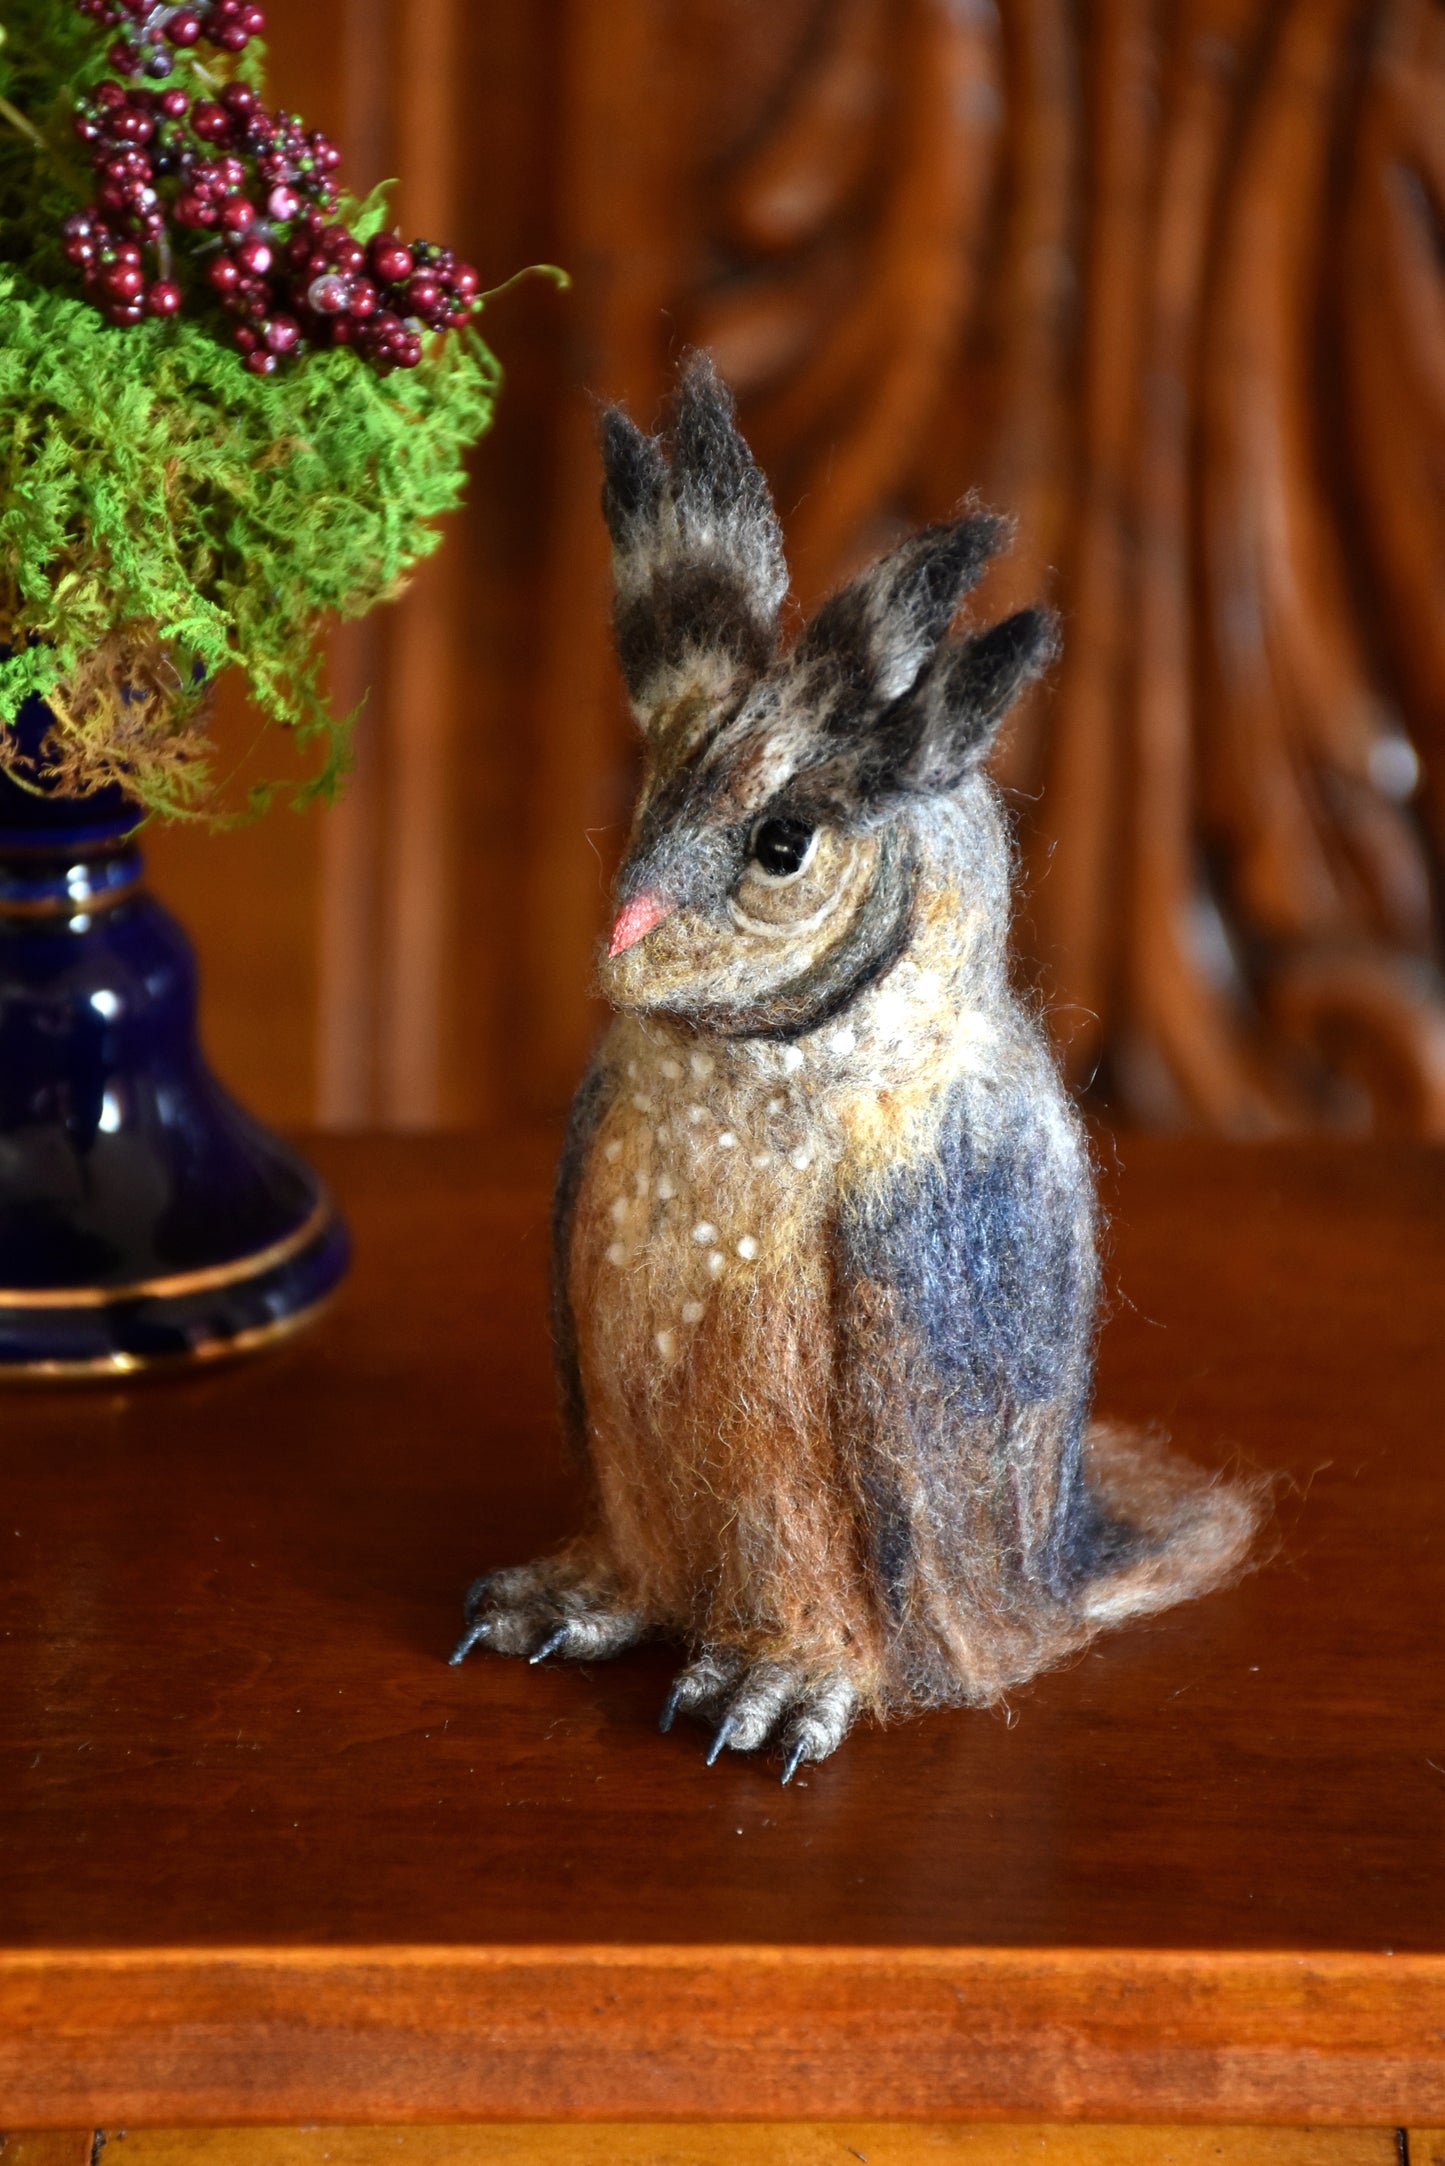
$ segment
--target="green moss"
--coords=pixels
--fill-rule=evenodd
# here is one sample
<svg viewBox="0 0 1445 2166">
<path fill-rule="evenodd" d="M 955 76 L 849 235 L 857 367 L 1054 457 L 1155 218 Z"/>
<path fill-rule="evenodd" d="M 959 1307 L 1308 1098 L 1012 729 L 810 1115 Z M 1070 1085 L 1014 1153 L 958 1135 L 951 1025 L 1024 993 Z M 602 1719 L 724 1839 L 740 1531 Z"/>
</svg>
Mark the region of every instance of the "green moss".
<svg viewBox="0 0 1445 2166">
<path fill-rule="evenodd" d="M 23 0 L 6 8 L 0 93 L 47 134 L 47 149 L 0 125 L 0 635 L 14 650 L 0 665 L 0 724 L 10 724 L 26 694 L 41 693 L 58 719 L 47 756 L 68 787 L 93 788 L 118 778 L 153 811 L 212 810 L 203 712 L 215 679 L 230 666 L 242 670 L 262 714 L 312 742 L 315 775 L 300 794 L 329 790 L 344 759 L 344 728 L 328 711 L 318 686 L 317 634 L 328 617 L 356 617 L 393 592 L 440 538 L 433 522 L 462 498 L 465 453 L 489 425 L 501 374 L 488 348 L 471 332 L 434 340 L 420 368 L 380 378 L 349 350 L 310 355 L 267 380 L 253 375 L 205 321 L 187 319 L 118 330 L 81 297 L 56 245 L 59 221 L 88 194 L 66 145 L 71 82 L 92 65 L 94 33 L 63 0 Z"/>
</svg>

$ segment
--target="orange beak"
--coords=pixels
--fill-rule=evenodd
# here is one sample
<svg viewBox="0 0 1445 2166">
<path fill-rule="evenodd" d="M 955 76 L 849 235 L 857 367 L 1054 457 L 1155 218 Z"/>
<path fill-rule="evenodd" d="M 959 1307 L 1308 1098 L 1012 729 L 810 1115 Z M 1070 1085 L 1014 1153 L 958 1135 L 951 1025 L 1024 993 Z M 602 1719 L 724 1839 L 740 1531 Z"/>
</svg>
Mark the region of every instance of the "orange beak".
<svg viewBox="0 0 1445 2166">
<path fill-rule="evenodd" d="M 647 889 L 625 905 L 618 915 L 612 929 L 609 945 L 609 958 L 615 958 L 633 945 L 673 912 L 675 905 L 654 891 Z"/>
</svg>

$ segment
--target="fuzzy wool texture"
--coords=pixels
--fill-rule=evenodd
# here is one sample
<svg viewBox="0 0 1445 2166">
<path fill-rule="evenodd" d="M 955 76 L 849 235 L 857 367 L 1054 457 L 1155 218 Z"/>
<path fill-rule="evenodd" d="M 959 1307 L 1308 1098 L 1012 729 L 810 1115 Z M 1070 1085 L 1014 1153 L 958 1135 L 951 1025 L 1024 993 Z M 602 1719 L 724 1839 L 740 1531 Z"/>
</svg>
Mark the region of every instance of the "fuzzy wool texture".
<svg viewBox="0 0 1445 2166">
<path fill-rule="evenodd" d="M 601 983 L 617 1014 L 577 1099 L 557 1189 L 554 1315 L 564 1408 L 592 1484 L 592 1524 L 558 1558 L 482 1578 L 468 1596 L 468 1637 L 507 1652 L 607 1655 L 652 1632 L 679 1638 L 691 1651 L 668 1705 L 717 1724 L 716 1750 L 774 1744 L 792 1770 L 833 1750 L 859 1711 L 886 1718 L 937 1704 L 988 1705 L 1111 1626 L 1218 1586 L 1244 1564 L 1259 1498 L 1088 1419 L 1099 1286 L 1092 1173 L 1083 1136 L 1038 1023 L 1014 993 L 1007 967 L 1011 856 L 999 800 L 980 763 L 1014 694 L 1055 652 L 1054 627 L 1036 610 L 958 637 L 949 625 L 1006 527 L 978 510 L 913 537 L 822 608 L 789 651 L 778 649 L 780 543 L 764 487 L 708 363 L 696 357 L 682 376 L 671 456 L 615 412 L 606 422 L 607 510 L 619 556 L 619 647 L 647 740 L 647 765 L 618 904 L 648 903 L 649 930 L 601 962 Z"/>
<path fill-rule="evenodd" d="M 0 123 L 0 649 L 0 767 L 34 779 L 11 725 L 32 693 L 54 714 L 41 773 L 72 795 L 120 784 L 150 812 L 220 814 L 207 729 L 211 688 L 225 669 L 240 668 L 259 713 L 305 746 L 312 770 L 291 797 L 330 796 L 347 759 L 347 727 L 325 700 L 318 637 L 328 618 L 355 618 L 394 594 L 441 537 L 435 522 L 463 500 L 466 453 L 489 426 L 501 376 L 494 358 L 473 331 L 433 341 L 420 367 L 382 380 L 351 350 L 313 354 L 268 379 L 255 376 L 209 323 L 188 318 L 117 329 L 84 299 L 57 246 L 62 218 L 87 200 L 91 183 L 69 129 L 74 92 L 108 71 L 105 39 L 64 0 L 12 0 L 0 44 L 0 95 L 39 132 L 40 142 Z M 342 213 L 363 239 L 387 223 L 381 191 L 363 207 L 345 204 Z M 227 72 L 258 86 L 263 58 L 256 41 Z M 258 810 L 271 791 L 258 783 L 250 802 Z"/>
</svg>

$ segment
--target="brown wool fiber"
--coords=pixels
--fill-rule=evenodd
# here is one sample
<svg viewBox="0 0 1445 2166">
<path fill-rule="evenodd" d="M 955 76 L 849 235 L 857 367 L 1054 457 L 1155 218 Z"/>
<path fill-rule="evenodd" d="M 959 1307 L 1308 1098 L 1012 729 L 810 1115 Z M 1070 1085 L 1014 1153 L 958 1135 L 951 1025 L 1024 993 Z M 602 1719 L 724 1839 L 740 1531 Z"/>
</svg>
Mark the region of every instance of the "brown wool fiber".
<svg viewBox="0 0 1445 2166">
<path fill-rule="evenodd" d="M 885 1717 L 932 1704 L 987 1704 L 1112 1626 L 1206 1591 L 1241 1568 L 1257 1521 L 1257 1498 L 1088 1420 L 1098 1293 L 1093 1182 L 1082 1134 L 1040 1030 L 1007 978 L 1010 846 L 983 760 L 1014 696 L 1056 651 L 1053 621 L 1031 610 L 970 636 L 949 633 L 959 604 L 1008 529 L 979 511 L 913 536 L 822 607 L 789 650 L 778 646 L 786 573 L 771 501 L 708 361 L 694 356 L 679 384 L 670 453 L 613 409 L 603 423 L 619 656 L 648 753 L 602 986 L 617 1015 L 579 1092 L 557 1180 L 553 1319 L 566 1419 L 592 1480 L 591 1525 L 557 1558 L 484 1576 L 470 1591 L 462 1647 L 597 1658 L 662 1632 L 691 1650 L 668 1705 L 717 1724 L 714 1750 L 776 1744 L 788 1774 L 834 1749 L 859 1711 Z"/>
</svg>

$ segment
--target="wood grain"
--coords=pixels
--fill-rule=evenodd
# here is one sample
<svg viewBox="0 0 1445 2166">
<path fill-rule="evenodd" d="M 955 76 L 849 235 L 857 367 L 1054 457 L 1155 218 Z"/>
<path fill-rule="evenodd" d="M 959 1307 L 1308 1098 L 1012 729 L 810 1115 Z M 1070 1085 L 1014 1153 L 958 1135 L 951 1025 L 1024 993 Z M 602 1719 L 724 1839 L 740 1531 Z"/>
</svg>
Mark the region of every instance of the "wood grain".
<svg viewBox="0 0 1445 2166">
<path fill-rule="evenodd" d="M 473 2127 L 139 2130 L 114 2139 L 112 2166 L 343 2166 L 851 2166 L 1009 2166 L 1009 2162 L 1046 2158 L 1054 2166 L 1398 2166 L 1393 2130 L 1010 2125 L 837 2123 L 577 2124 L 501 2124 Z"/>
<path fill-rule="evenodd" d="M 1109 1182 L 1116 1306 L 1104 1340 L 1099 1409 L 1118 1421 L 1163 1423 L 1190 1457 L 1279 1476 L 1272 1544 L 1240 1586 L 1115 1638 L 1019 1695 L 1009 1721 L 956 1713 L 854 1736 L 837 1759 L 784 1792 L 769 1765 L 738 1758 L 707 1770 L 695 1730 L 654 1728 L 675 1655 L 660 1646 L 594 1669 L 444 1661 L 468 1578 L 556 1541 L 579 1508 L 553 1420 L 543 1301 L 549 1136 L 332 1142 L 319 1155 L 358 1232 L 357 1277 L 326 1324 L 272 1360 L 154 1388 L 7 1396 L 0 1686 L 0 2102 L 25 2126 L 432 2117 L 973 2117 L 1295 2120 L 1381 2126 L 1445 2116 L 1445 1890 L 1438 1863 L 1445 1738 L 1437 1623 L 1445 1597 L 1437 1422 L 1444 1392 L 1445 1156 L 1419 1147 L 1128 1145 Z"/>
<path fill-rule="evenodd" d="M 1353 2124 L 1433 2117 L 1445 2106 L 1445 1958 L 1231 1956 L 1083 1951 L 647 1948 L 611 1946 L 517 1949 L 242 1950 L 0 1957 L 0 2089 L 19 2119 L 121 2123 L 460 2118 L 817 2118 L 828 2115 L 1269 2120 Z"/>
<path fill-rule="evenodd" d="M 91 2166 L 95 2137 L 92 2129 L 78 2130 L 0 2131 L 0 2160 L 7 2166 Z"/>
</svg>

